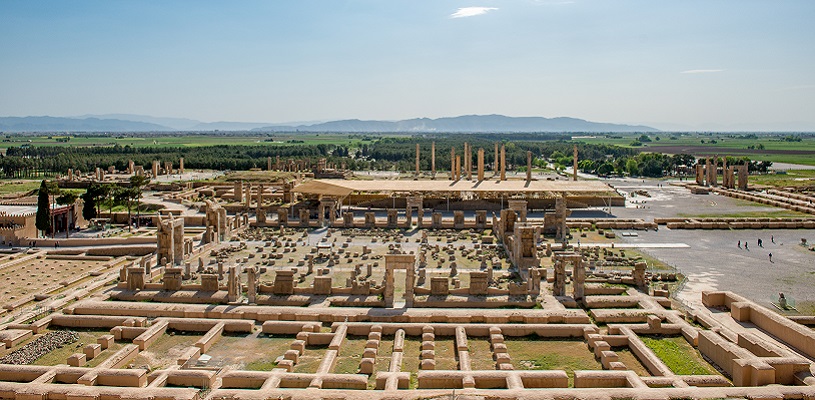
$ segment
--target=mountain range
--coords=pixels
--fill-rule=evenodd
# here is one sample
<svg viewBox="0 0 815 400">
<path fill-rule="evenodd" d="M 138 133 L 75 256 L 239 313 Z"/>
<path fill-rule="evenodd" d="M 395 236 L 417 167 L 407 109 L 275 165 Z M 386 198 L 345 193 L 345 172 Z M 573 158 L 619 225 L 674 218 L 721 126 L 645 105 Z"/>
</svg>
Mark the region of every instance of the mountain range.
<svg viewBox="0 0 815 400">
<path fill-rule="evenodd" d="M 306 122 L 281 124 L 234 122 L 215 122 L 207 123 L 190 119 L 178 118 L 164 118 L 127 114 L 107 114 L 103 115 L 86 115 L 75 117 L 32 116 L 26 117 L 0 117 L 0 131 L 7 132 L 175 132 L 192 131 L 196 132 L 217 131 L 296 132 L 356 132 L 363 133 L 386 132 L 570 132 L 656 132 L 658 129 L 642 125 L 631 125 L 593 122 L 575 118 L 511 117 L 500 115 L 472 115 L 432 119 L 428 118 L 419 118 L 394 121 L 361 120 L 355 119 L 321 122 Z"/>
</svg>

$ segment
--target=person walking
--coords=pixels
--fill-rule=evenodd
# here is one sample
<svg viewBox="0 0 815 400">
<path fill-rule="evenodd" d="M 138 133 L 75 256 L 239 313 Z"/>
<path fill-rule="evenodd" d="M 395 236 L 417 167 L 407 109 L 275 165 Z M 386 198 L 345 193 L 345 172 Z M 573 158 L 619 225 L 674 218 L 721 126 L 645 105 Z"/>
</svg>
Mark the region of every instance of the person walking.
<svg viewBox="0 0 815 400">
<path fill-rule="evenodd" d="M 741 241 L 739 240 L 737 245 L 739 249 L 740 248 L 741 250 Z"/>
<path fill-rule="evenodd" d="M 758 238 L 757 241 L 757 243 L 758 247 L 762 247 L 763 249 L 763 243 L 762 239 Z"/>
<path fill-rule="evenodd" d="M 746 240 L 744 244 L 744 249 L 749 251 L 748 244 Z"/>
<path fill-rule="evenodd" d="M 772 264 L 773 262 L 772 257 L 772 253 L 769 253 L 769 260 Z"/>
</svg>

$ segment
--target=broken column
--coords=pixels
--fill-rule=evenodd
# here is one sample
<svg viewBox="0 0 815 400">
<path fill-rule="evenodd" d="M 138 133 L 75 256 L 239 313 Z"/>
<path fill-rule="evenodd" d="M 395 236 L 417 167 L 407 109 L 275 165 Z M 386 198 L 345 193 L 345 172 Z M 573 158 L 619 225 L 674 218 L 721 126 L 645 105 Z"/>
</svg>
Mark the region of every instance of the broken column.
<svg viewBox="0 0 815 400">
<path fill-rule="evenodd" d="M 746 163 L 738 166 L 738 190 L 748 190 L 748 176 L 749 172 L 748 170 L 748 166 Z"/>
<path fill-rule="evenodd" d="M 453 146 L 451 149 L 450 159 L 451 161 L 450 176 L 450 180 L 456 181 L 455 180 L 456 162 L 456 158 L 455 149 Z"/>
<path fill-rule="evenodd" d="M 527 166 L 526 177 L 526 181 L 529 182 L 532 180 L 532 153 L 531 151 L 527 151 Z"/>
</svg>

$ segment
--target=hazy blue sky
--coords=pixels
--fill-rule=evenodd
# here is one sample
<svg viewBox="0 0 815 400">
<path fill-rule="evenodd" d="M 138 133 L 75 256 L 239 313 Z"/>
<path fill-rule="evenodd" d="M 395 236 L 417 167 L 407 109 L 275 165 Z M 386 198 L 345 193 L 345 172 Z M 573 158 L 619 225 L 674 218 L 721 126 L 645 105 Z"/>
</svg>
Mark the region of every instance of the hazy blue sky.
<svg viewBox="0 0 815 400">
<path fill-rule="evenodd" d="M 815 1 L 707 1 L 511 0 L 244 1 L 4 1 L 0 1 L 0 116 L 128 113 L 207 120 L 275 122 L 339 119 L 395 119 L 496 113 L 514 116 L 569 116 L 604 122 L 652 124 L 657 127 L 732 128 L 815 129 Z"/>
</svg>

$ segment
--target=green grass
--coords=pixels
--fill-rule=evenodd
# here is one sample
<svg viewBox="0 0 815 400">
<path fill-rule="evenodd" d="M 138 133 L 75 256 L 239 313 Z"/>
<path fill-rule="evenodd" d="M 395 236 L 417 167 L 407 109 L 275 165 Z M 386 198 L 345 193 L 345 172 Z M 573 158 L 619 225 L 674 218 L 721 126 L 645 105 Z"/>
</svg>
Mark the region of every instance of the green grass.
<svg viewBox="0 0 815 400">
<path fill-rule="evenodd" d="M 815 185 L 815 169 L 811 170 L 790 170 L 785 174 L 774 174 L 750 176 L 749 180 L 750 184 L 757 185 L 763 185 L 775 187 L 793 187 L 810 186 Z"/>
<path fill-rule="evenodd" d="M 581 340 L 553 340 L 533 335 L 519 338 L 513 338 L 505 340 L 509 354 L 513 359 L 513 364 L 517 370 L 562 370 L 566 372 L 569 378 L 570 386 L 573 386 L 574 370 L 602 370 L 602 365 L 597 361 L 585 342 Z"/>
<path fill-rule="evenodd" d="M 673 373 L 680 375 L 702 375 L 719 374 L 716 370 L 704 361 L 699 353 L 682 337 L 670 337 L 640 336 L 641 340 L 664 362 Z"/>
<path fill-rule="evenodd" d="M 26 193 L 39 188 L 41 181 L 35 180 L 2 180 L 0 183 L 0 195 L 3 195 L 15 193 Z"/>
<path fill-rule="evenodd" d="M 698 156 L 704 153 L 717 153 L 721 155 L 738 156 L 747 156 L 754 160 L 779 162 L 808 165 L 815 165 L 815 156 L 804 154 L 783 154 L 751 153 L 747 151 L 749 146 L 763 145 L 765 150 L 804 150 L 815 151 L 815 137 L 802 137 L 802 142 L 788 142 L 781 139 L 788 134 L 761 134 L 754 138 L 739 134 L 720 133 L 706 134 L 687 134 L 655 133 L 647 134 L 653 141 L 644 143 L 643 146 L 631 146 L 632 141 L 642 134 L 624 133 L 618 133 L 609 136 L 599 135 L 573 139 L 577 141 L 592 144 L 604 144 L 630 148 L 636 148 L 646 152 L 661 152 L 661 148 L 677 146 L 691 146 L 697 149 L 690 153 Z M 712 139 L 717 143 L 709 143 Z M 677 137 L 671 141 L 671 136 Z M 661 138 L 657 142 L 656 137 Z"/>
</svg>

